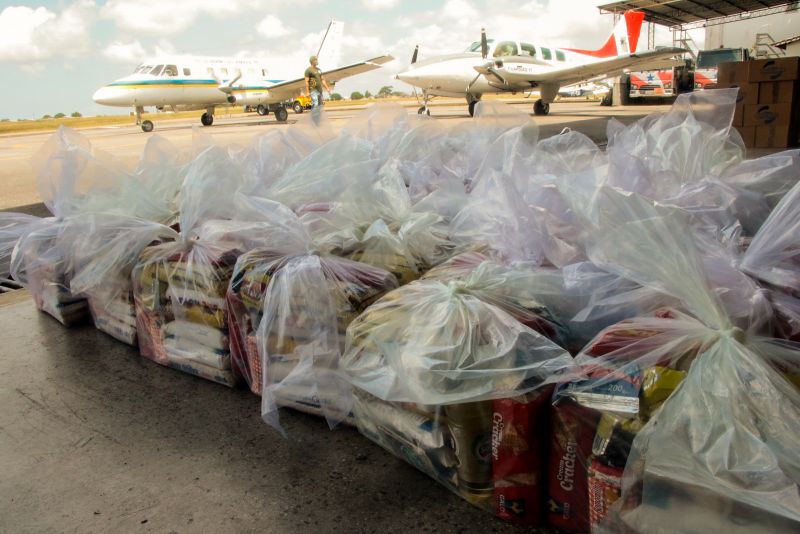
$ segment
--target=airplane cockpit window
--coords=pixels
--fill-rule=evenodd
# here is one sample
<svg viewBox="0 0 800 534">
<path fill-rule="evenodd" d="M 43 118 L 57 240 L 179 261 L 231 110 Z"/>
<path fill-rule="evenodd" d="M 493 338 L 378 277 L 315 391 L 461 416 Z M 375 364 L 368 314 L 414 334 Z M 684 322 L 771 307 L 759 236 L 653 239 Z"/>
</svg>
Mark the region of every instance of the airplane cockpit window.
<svg viewBox="0 0 800 534">
<path fill-rule="evenodd" d="M 228 75 L 228 71 L 227 68 L 221 68 L 221 73 L 223 76 L 227 76 Z"/>
<path fill-rule="evenodd" d="M 535 46 L 527 43 L 521 43 L 520 45 L 521 51 L 520 55 L 525 56 L 536 57 L 536 50 Z"/>
<path fill-rule="evenodd" d="M 136 69 L 135 74 L 145 74 L 149 72 L 153 67 L 152 65 L 141 65 Z"/>
<path fill-rule="evenodd" d="M 191 69 L 189 68 L 184 67 L 183 70 L 183 74 L 186 76 L 191 76 Z"/>
<path fill-rule="evenodd" d="M 214 76 L 214 72 L 213 68 L 207 68 L 207 74 L 213 78 Z"/>
<path fill-rule="evenodd" d="M 150 72 L 151 75 L 155 76 L 159 76 L 164 66 L 165 65 L 157 65 L 157 66 L 153 68 Z"/>
<path fill-rule="evenodd" d="M 467 49 L 466 52 L 480 52 L 481 50 L 481 42 L 479 41 L 475 41 L 477 42 L 473 42 Z M 493 43 L 495 41 L 492 39 L 487 39 L 487 44 L 490 48 Z"/>
<path fill-rule="evenodd" d="M 518 51 L 516 43 L 509 41 L 504 42 L 500 42 L 495 49 L 493 56 L 495 57 L 510 56 L 518 55 Z"/>
<path fill-rule="evenodd" d="M 178 75 L 178 70 L 176 65 L 167 65 L 164 70 L 164 76 L 167 76 L 174 77 Z"/>
<path fill-rule="evenodd" d="M 566 61 L 566 58 L 564 52 L 560 50 L 555 50 L 556 58 L 559 61 Z"/>
<path fill-rule="evenodd" d="M 541 47 L 543 48 L 541 48 L 543 59 L 547 60 L 551 60 L 552 58 L 552 53 L 550 48 Z"/>
</svg>

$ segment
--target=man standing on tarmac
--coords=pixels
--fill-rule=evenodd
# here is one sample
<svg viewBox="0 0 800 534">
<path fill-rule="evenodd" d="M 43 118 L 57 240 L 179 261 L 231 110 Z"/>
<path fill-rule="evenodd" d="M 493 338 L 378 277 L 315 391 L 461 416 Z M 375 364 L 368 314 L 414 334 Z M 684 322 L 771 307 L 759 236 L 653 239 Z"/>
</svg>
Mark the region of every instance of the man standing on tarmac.
<svg viewBox="0 0 800 534">
<path fill-rule="evenodd" d="M 306 90 L 306 93 L 312 98 L 312 107 L 316 108 L 321 105 L 323 101 L 322 94 L 323 87 L 330 94 L 331 90 L 326 80 L 322 79 L 322 74 L 320 70 L 317 66 L 318 62 L 318 58 L 315 56 L 310 56 L 310 67 L 307 68 L 304 74 Z"/>
</svg>

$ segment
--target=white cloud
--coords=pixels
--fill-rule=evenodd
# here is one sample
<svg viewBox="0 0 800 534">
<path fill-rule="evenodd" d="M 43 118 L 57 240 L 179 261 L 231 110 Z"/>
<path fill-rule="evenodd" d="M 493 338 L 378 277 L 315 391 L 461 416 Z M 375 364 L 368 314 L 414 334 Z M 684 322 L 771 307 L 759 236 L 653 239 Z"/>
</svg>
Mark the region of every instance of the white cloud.
<svg viewBox="0 0 800 534">
<path fill-rule="evenodd" d="M 120 63 L 131 64 L 138 63 L 145 55 L 145 50 L 139 41 L 134 41 L 126 43 L 118 41 L 113 41 L 103 52 L 103 56 L 112 61 Z"/>
<path fill-rule="evenodd" d="M 276 38 L 288 35 L 294 32 L 294 30 L 286 27 L 280 19 L 273 15 L 268 15 L 257 25 L 256 29 L 258 33 L 267 38 Z"/>
<path fill-rule="evenodd" d="M 29 61 L 44 60 L 54 57 L 76 57 L 87 51 L 89 47 L 88 32 L 94 4 L 91 0 L 80 0 L 66 7 L 59 15 L 44 7 L 31 8 L 23 6 L 8 6 L 0 12 L 0 61 Z"/>
<path fill-rule="evenodd" d="M 102 16 L 113 21 L 118 28 L 133 32 L 160 35 L 176 34 L 188 29 L 200 15 L 221 18 L 241 13 L 247 10 L 256 10 L 259 6 L 259 0 L 227 0 L 223 2 L 216 0 L 109 0 L 101 10 Z"/>
<path fill-rule="evenodd" d="M 20 65 L 20 69 L 24 72 L 28 74 L 34 75 L 42 73 L 46 68 L 45 64 L 37 62 L 32 63 L 25 63 Z"/>
<path fill-rule="evenodd" d="M 399 0 L 362 0 L 362 3 L 367 10 L 376 11 L 388 9 L 396 7 L 400 3 Z"/>
</svg>

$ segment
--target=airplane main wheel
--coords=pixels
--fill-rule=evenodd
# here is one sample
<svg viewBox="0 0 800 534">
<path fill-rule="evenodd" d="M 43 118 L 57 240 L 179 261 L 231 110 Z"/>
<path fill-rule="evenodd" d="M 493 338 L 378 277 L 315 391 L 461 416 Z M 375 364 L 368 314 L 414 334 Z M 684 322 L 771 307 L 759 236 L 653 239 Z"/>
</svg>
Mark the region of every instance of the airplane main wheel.
<svg viewBox="0 0 800 534">
<path fill-rule="evenodd" d="M 474 116 L 475 110 L 477 103 L 477 101 L 470 101 L 472 102 L 468 102 L 468 108 L 469 114 L 472 118 Z"/>
<path fill-rule="evenodd" d="M 262 116 L 265 116 L 269 114 L 269 109 L 264 105 L 262 104 L 257 106 L 257 113 Z"/>
<path fill-rule="evenodd" d="M 296 114 L 300 114 L 303 113 L 304 109 L 303 105 L 299 102 L 295 102 L 293 105 L 293 110 Z"/>
<path fill-rule="evenodd" d="M 286 108 L 282 106 L 276 109 L 274 113 L 277 120 L 277 121 L 282 122 L 286 122 L 288 118 L 288 112 Z"/>
<path fill-rule="evenodd" d="M 201 122 L 203 126 L 211 126 L 213 123 L 213 119 L 214 121 L 213 115 L 212 115 L 208 113 L 204 113 L 201 117 Z"/>
<path fill-rule="evenodd" d="M 420 115 L 425 114 L 428 116 L 430 116 L 430 109 L 425 106 L 423 106 L 418 109 L 418 114 Z"/>
<path fill-rule="evenodd" d="M 549 114 L 550 107 L 549 104 L 540 99 L 535 102 L 534 107 L 534 114 L 543 116 Z"/>
<path fill-rule="evenodd" d="M 152 132 L 154 128 L 154 124 L 149 120 L 144 120 L 140 125 L 142 130 L 147 133 Z"/>
</svg>

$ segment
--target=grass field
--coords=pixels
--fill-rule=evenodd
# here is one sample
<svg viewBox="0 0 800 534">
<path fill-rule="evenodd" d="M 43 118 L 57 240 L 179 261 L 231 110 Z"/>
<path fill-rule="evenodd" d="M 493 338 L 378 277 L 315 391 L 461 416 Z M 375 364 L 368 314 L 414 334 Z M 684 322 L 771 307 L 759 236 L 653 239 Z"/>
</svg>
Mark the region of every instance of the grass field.
<svg viewBox="0 0 800 534">
<path fill-rule="evenodd" d="M 0 122 L 0 134 L 49 131 L 55 130 L 62 125 L 72 128 L 86 128 L 104 126 L 132 125 L 135 121 L 133 115 L 114 115 L 71 118 L 72 117 Z M 162 121 L 197 118 L 198 122 L 203 113 L 202 109 L 197 111 L 152 113 L 143 113 L 143 118 L 155 121 Z M 365 105 L 376 101 L 376 99 L 365 99 L 357 101 L 346 100 L 336 101 L 326 101 L 325 105 L 330 108 Z M 241 107 L 219 107 L 217 114 L 222 115 L 240 115 L 244 113 Z M 412 98 L 388 98 L 379 100 L 382 102 L 417 102 Z"/>
</svg>

